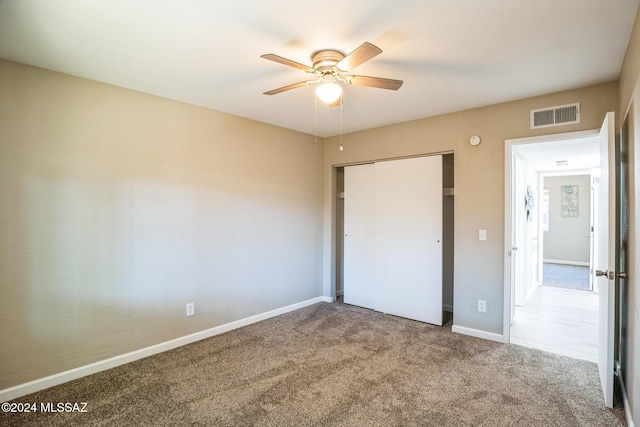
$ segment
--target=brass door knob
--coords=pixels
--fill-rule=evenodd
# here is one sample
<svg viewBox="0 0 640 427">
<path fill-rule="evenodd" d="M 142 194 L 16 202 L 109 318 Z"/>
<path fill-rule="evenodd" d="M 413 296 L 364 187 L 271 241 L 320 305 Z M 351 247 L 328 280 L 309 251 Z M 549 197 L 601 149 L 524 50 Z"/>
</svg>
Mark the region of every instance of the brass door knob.
<svg viewBox="0 0 640 427">
<path fill-rule="evenodd" d="M 615 278 L 615 272 L 606 270 L 605 271 L 597 270 L 596 271 L 596 276 L 599 277 L 605 277 L 610 280 L 614 280 Z"/>
</svg>

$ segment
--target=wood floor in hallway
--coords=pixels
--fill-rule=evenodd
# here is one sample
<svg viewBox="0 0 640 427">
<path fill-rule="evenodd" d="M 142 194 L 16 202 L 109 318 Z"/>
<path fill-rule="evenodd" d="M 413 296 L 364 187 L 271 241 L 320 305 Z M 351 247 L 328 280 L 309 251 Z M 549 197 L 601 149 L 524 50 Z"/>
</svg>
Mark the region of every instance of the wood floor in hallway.
<svg viewBox="0 0 640 427">
<path fill-rule="evenodd" d="M 597 362 L 598 352 L 598 295 L 589 291 L 556 288 L 539 285 L 524 306 L 516 307 L 514 321 L 511 330 L 511 343 L 525 346 L 588 361 Z"/>
</svg>

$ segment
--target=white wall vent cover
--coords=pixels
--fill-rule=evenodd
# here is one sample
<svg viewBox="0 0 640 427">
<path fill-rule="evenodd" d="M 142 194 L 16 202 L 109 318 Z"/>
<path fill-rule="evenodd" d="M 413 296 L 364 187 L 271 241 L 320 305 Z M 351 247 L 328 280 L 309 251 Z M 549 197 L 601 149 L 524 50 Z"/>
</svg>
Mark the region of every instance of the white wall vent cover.
<svg viewBox="0 0 640 427">
<path fill-rule="evenodd" d="M 530 116 L 531 124 L 531 129 L 563 125 L 580 123 L 580 103 L 573 103 L 575 104 L 570 104 L 534 110 L 531 110 Z"/>
</svg>

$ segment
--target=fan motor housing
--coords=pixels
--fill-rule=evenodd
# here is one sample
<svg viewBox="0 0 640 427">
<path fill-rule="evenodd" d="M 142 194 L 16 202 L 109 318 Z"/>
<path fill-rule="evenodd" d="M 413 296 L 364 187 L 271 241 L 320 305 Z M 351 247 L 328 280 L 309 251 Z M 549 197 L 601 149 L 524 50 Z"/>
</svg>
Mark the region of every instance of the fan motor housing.
<svg viewBox="0 0 640 427">
<path fill-rule="evenodd" d="M 334 66 L 343 59 L 344 59 L 345 55 L 343 52 L 336 50 L 320 50 L 315 52 L 311 55 L 311 59 L 313 64 L 313 68 L 320 71 L 327 72 L 332 71 Z"/>
</svg>

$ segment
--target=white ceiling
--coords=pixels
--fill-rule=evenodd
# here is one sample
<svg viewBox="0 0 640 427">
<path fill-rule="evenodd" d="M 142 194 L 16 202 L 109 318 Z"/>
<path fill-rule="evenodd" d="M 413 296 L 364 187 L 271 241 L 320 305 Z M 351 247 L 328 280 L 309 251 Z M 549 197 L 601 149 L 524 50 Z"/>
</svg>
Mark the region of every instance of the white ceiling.
<svg viewBox="0 0 640 427">
<path fill-rule="evenodd" d="M 573 174 L 577 172 L 584 173 L 600 167 L 600 146 L 598 136 L 590 136 L 576 139 L 568 139 L 552 141 L 547 141 L 513 146 L 513 152 L 520 156 L 527 164 L 530 168 L 538 172 L 547 173 L 551 175 L 558 174 Z M 567 161 L 568 165 L 558 165 L 557 161 Z"/>
<path fill-rule="evenodd" d="M 0 57 L 189 103 L 312 134 L 316 127 L 312 86 L 270 96 L 261 94 L 268 90 L 307 79 L 304 72 L 259 58 L 261 54 L 273 53 L 311 66 L 310 53 L 325 47 L 350 52 L 366 40 L 380 47 L 384 53 L 357 68 L 354 73 L 405 80 L 399 92 L 351 86 L 344 89 L 343 128 L 344 133 L 615 80 L 619 75 L 639 0 L 358 0 L 333 1 L 265 0 L 0 0 Z M 324 137 L 340 134 L 340 109 L 317 105 L 317 134 Z"/>
</svg>

